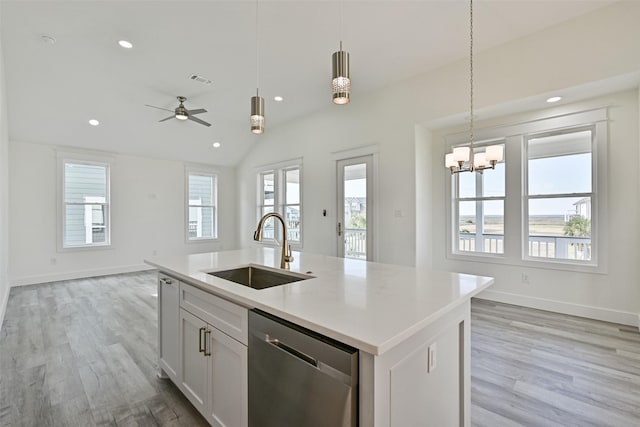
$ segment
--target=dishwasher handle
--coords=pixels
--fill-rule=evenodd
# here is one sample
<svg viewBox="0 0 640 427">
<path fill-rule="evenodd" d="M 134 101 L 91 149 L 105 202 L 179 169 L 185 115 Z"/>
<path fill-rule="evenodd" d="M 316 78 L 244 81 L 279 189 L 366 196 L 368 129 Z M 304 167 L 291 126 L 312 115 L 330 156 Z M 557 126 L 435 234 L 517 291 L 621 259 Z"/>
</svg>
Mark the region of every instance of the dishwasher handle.
<svg viewBox="0 0 640 427">
<path fill-rule="evenodd" d="M 277 339 L 272 339 L 267 335 L 265 341 L 270 344 L 292 355 L 317 368 L 318 366 L 318 360 L 284 343 Z"/>
</svg>

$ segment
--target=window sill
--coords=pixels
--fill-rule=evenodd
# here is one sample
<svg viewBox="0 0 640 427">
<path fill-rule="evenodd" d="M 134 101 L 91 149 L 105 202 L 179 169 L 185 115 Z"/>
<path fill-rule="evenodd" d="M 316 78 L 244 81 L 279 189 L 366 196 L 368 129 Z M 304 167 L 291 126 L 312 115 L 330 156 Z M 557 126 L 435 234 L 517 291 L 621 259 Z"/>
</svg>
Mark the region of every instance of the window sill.
<svg viewBox="0 0 640 427">
<path fill-rule="evenodd" d="M 260 241 L 254 241 L 254 243 L 263 246 L 268 247 L 279 248 L 281 247 L 281 243 L 280 241 L 270 240 L 264 240 Z M 292 251 L 302 251 L 303 247 L 302 244 L 296 243 L 289 243 L 291 247 Z"/>
<path fill-rule="evenodd" d="M 515 259 L 504 256 L 506 255 L 473 253 L 447 253 L 447 259 L 454 261 L 468 262 L 487 263 L 509 266 L 513 266 L 525 268 L 532 268 L 550 270 L 570 271 L 575 272 L 593 274 L 607 274 L 608 272 L 605 266 L 593 264 L 582 264 L 560 261 L 556 261 L 546 258 L 537 259 L 533 258 Z"/>
<path fill-rule="evenodd" d="M 111 244 L 100 244 L 102 245 L 97 245 L 75 246 L 59 247 L 57 251 L 58 253 L 71 252 L 98 251 L 105 250 L 112 250 L 116 248 Z"/>
<path fill-rule="evenodd" d="M 188 239 L 184 242 L 188 244 L 208 243 L 214 243 L 219 241 L 219 240 L 218 236 L 214 238 L 204 238 Z"/>
</svg>

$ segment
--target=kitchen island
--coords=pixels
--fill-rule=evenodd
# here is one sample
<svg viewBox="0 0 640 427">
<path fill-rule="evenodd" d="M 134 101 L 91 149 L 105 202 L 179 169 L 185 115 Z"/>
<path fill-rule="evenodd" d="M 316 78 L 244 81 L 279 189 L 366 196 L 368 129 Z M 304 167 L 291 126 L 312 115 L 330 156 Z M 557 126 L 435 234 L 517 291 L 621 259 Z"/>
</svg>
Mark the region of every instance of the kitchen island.
<svg viewBox="0 0 640 427">
<path fill-rule="evenodd" d="M 248 249 L 149 259 L 145 262 L 160 270 L 159 293 L 159 348 L 161 373 L 170 377 L 213 425 L 246 425 L 246 380 L 247 310 L 256 308 L 359 350 L 359 400 L 358 417 L 360 426 L 470 426 L 470 299 L 494 283 L 492 278 L 391 265 L 296 252 L 290 270 L 291 274 L 313 276 L 305 280 L 258 290 L 214 276 L 208 273 L 252 265 L 278 270 L 280 253 L 272 248 L 256 247 Z M 182 350 L 183 345 L 191 338 L 201 353 L 207 353 L 207 344 L 202 345 L 202 329 L 228 348 L 226 360 L 235 360 L 236 376 L 230 366 L 221 370 L 232 377 L 224 380 L 239 382 L 235 388 L 238 403 L 230 415 L 215 415 L 216 407 L 223 412 L 233 405 L 229 402 L 207 403 L 217 384 L 188 384 L 203 380 L 187 370 L 200 363 L 208 376 L 216 366 L 208 367 Z M 208 322 L 199 328 L 196 323 L 191 330 L 187 325 L 191 318 Z M 190 337 L 190 330 L 198 334 Z"/>
</svg>

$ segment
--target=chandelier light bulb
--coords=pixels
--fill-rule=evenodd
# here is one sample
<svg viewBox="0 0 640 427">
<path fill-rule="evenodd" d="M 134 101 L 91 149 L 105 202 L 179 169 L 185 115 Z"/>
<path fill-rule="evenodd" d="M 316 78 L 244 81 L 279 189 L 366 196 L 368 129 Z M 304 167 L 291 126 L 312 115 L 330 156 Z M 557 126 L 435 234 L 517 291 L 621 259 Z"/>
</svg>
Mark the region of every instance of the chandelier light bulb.
<svg viewBox="0 0 640 427">
<path fill-rule="evenodd" d="M 469 161 L 470 155 L 470 148 L 468 147 L 456 147 L 453 151 L 453 159 L 457 162 L 465 162 Z"/>
<path fill-rule="evenodd" d="M 487 147 L 486 152 L 486 158 L 488 161 L 492 161 L 499 162 L 503 160 L 503 146 L 501 145 L 495 145 Z"/>
</svg>

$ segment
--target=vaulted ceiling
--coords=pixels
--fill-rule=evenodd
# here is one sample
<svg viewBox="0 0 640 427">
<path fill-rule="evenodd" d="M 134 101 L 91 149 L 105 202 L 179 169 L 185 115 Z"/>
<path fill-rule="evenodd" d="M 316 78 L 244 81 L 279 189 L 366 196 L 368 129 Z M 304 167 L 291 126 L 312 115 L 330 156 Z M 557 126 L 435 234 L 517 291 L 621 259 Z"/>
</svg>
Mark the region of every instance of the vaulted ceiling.
<svg viewBox="0 0 640 427">
<path fill-rule="evenodd" d="M 266 104 L 266 130 L 324 108 L 354 108 L 364 94 L 465 57 L 469 50 L 468 2 L 455 0 L 393 1 L 258 1 L 258 45 L 256 46 L 256 1 L 5 1 L 0 6 L 8 102 L 9 136 L 11 140 L 81 147 L 154 157 L 226 165 L 236 164 L 262 137 L 248 131 L 250 99 L 258 86 Z M 475 49 L 480 51 L 532 33 L 612 3 L 612 0 L 476 0 L 474 5 Z M 333 106 L 330 93 L 331 53 L 337 50 L 341 37 L 351 56 L 352 104 Z M 206 108 L 208 112 L 197 116 L 213 124 L 209 128 L 190 121 L 157 122 L 171 113 L 144 106 L 150 104 L 171 110 L 177 106 L 176 95 L 187 96 L 186 108 Z M 195 73 L 213 81 L 208 86 L 188 78 Z M 124 49 L 116 43 L 123 39 L 133 42 L 133 49 Z M 100 126 L 89 126 L 88 119 L 99 119 Z M 284 96 L 284 102 L 274 102 L 274 96 Z M 221 148 L 213 149 L 212 142 L 221 142 Z"/>
</svg>

